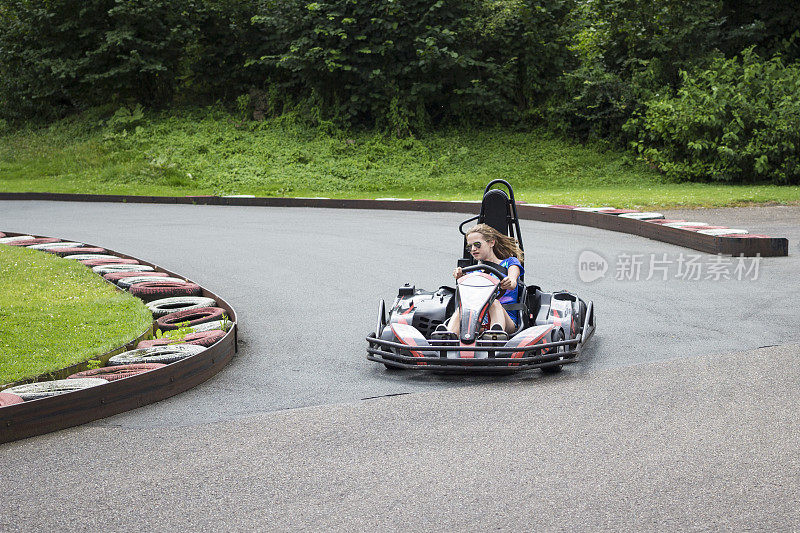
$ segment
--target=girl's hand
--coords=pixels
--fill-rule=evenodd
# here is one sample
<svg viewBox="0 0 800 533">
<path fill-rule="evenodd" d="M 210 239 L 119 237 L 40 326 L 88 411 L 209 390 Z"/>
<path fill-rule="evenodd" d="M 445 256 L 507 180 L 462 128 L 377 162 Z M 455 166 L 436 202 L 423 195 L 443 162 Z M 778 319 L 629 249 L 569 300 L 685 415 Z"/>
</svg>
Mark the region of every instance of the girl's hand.
<svg viewBox="0 0 800 533">
<path fill-rule="evenodd" d="M 517 280 L 511 278 L 507 276 L 507 277 L 503 278 L 500 283 L 500 287 L 507 290 L 513 290 L 517 285 Z"/>
<path fill-rule="evenodd" d="M 458 279 L 463 276 L 462 268 L 461 267 L 457 267 L 459 268 L 454 269 L 453 274 L 454 278 L 457 279 Z"/>
</svg>

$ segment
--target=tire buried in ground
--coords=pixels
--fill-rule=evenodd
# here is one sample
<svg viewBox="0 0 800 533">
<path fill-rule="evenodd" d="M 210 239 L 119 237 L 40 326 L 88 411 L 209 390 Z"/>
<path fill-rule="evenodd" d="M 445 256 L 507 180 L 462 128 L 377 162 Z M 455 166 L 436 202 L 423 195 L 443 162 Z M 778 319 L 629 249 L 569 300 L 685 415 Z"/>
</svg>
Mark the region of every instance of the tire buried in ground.
<svg viewBox="0 0 800 533">
<path fill-rule="evenodd" d="M 77 248 L 86 247 L 86 244 L 77 242 L 64 241 L 56 240 L 58 241 L 48 244 L 41 244 L 29 245 L 28 248 L 44 251 L 48 251 L 52 249 L 61 248 Z"/>
<path fill-rule="evenodd" d="M 20 235 L 22 236 L 2 237 L 0 239 L 0 244 L 7 244 L 12 242 L 16 242 L 34 239 L 36 237 L 29 235 Z"/>
<path fill-rule="evenodd" d="M 155 276 L 149 276 L 146 274 L 143 276 L 131 276 L 123 278 L 117 281 L 118 286 L 124 289 L 128 289 L 132 286 L 144 282 L 151 282 L 159 284 L 174 283 L 186 283 L 186 280 L 177 277 L 161 276 L 163 277 Z"/>
<path fill-rule="evenodd" d="M 202 323 L 222 320 L 225 310 L 217 307 L 204 307 L 200 308 L 180 311 L 165 315 L 157 319 L 157 327 L 163 331 L 178 329 L 185 323 L 188 322 L 188 326 L 194 326 Z"/>
<path fill-rule="evenodd" d="M 131 364 L 97 368 L 79 372 L 71 375 L 66 379 L 95 378 L 100 378 L 109 381 L 114 381 L 167 366 L 162 363 L 141 363 L 139 364 Z"/>
<path fill-rule="evenodd" d="M 138 349 L 151 347 L 172 345 L 179 344 L 188 344 L 209 347 L 224 337 L 225 332 L 221 330 L 208 330 L 210 331 L 197 332 L 188 334 L 184 337 L 179 339 L 164 338 L 158 339 L 145 340 L 138 343 L 137 347 Z"/>
<path fill-rule="evenodd" d="M 135 277 L 143 278 L 158 277 L 168 277 L 168 274 L 164 272 L 146 271 L 148 272 L 126 271 L 121 272 L 112 272 L 103 274 L 103 278 L 113 283 L 118 284 L 119 281 L 126 278 Z"/>
<path fill-rule="evenodd" d="M 98 378 L 82 378 L 80 379 L 65 379 L 24 384 L 9 388 L 4 391 L 18 396 L 27 401 L 48 397 L 106 384 L 106 380 Z"/>
<path fill-rule="evenodd" d="M 29 246 L 41 244 L 50 244 L 54 243 L 59 242 L 59 239 L 51 238 L 37 238 L 29 240 L 17 241 L 9 243 L 6 245 L 15 246 Z"/>
<path fill-rule="evenodd" d="M 0 392 L 0 407 L 6 407 L 4 406 L 14 405 L 25 401 L 19 396 L 15 394 L 11 393 L 4 392 Z M 0 237 L 4 234 L 0 233 Z"/>
<path fill-rule="evenodd" d="M 138 297 L 145 302 L 150 302 L 154 300 L 178 296 L 201 296 L 202 290 L 199 285 L 190 282 L 161 284 L 153 282 L 142 282 L 134 285 L 130 287 L 129 292 L 133 295 Z"/>
<path fill-rule="evenodd" d="M 194 333 L 210 331 L 219 330 L 223 331 L 227 331 L 231 327 L 232 323 L 231 321 L 223 320 L 214 321 L 201 323 L 193 326 L 189 326 L 189 329 Z"/>
<path fill-rule="evenodd" d="M 132 272 L 151 272 L 155 270 L 152 266 L 137 264 L 105 264 L 92 267 L 93 272 L 102 275 L 111 273 Z"/>
<path fill-rule="evenodd" d="M 183 311 L 205 307 L 213 307 L 217 305 L 215 299 L 204 297 L 171 297 L 152 301 L 146 304 L 155 318 L 179 311 Z"/>
<path fill-rule="evenodd" d="M 140 263 L 137 260 L 117 257 L 107 258 L 94 259 L 80 260 L 80 262 L 86 266 L 91 267 L 101 265 L 118 264 L 122 264 L 135 265 Z"/>
<path fill-rule="evenodd" d="M 46 249 L 45 251 L 61 256 L 61 257 L 72 256 L 71 259 L 81 259 L 77 256 L 95 254 L 105 254 L 108 250 L 98 247 L 76 247 L 72 248 L 69 247 L 65 248 L 58 248 Z"/>
<path fill-rule="evenodd" d="M 158 363 L 167 364 L 175 362 L 197 354 L 207 349 L 199 345 L 181 344 L 176 345 L 162 346 L 131 350 L 111 357 L 108 362 L 109 366 L 113 366 L 146 363 Z"/>
</svg>

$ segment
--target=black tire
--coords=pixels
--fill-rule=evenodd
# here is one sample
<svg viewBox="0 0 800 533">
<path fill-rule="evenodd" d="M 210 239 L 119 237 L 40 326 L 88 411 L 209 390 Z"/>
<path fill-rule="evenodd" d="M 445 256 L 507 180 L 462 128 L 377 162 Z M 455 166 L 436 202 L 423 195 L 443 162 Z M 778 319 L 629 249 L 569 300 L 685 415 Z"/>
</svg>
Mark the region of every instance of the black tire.
<svg viewBox="0 0 800 533">
<path fill-rule="evenodd" d="M 112 366 L 145 363 L 158 363 L 167 364 L 175 362 L 197 354 L 207 349 L 199 345 L 181 344 L 176 345 L 172 345 L 130 350 L 111 357 L 107 365 Z"/>
<path fill-rule="evenodd" d="M 199 285 L 190 282 L 178 283 L 167 283 L 141 282 L 130 287 L 129 292 L 133 295 L 138 297 L 145 302 L 150 302 L 154 300 L 178 296 L 201 296 L 202 290 Z"/>
<path fill-rule="evenodd" d="M 107 381 L 114 381 L 167 366 L 160 363 L 145 363 L 143 364 L 138 364 L 122 365 L 92 369 L 80 372 L 71 375 L 66 379 L 75 379 L 91 377 L 95 377 L 103 379 Z"/>
<path fill-rule="evenodd" d="M 205 307 L 216 307 L 216 302 L 213 298 L 199 297 L 174 297 L 161 299 L 152 301 L 146 304 L 155 318 L 159 318 L 165 315 L 176 312 L 183 311 Z"/>
<path fill-rule="evenodd" d="M 163 331 L 179 329 L 183 323 L 188 322 L 188 326 L 194 326 L 203 323 L 222 320 L 226 312 L 224 309 L 216 307 L 204 307 L 200 308 L 174 312 L 163 316 L 157 319 L 157 328 Z"/>
<path fill-rule="evenodd" d="M 103 275 L 110 273 L 123 272 L 151 272 L 155 270 L 152 266 L 136 264 L 106 264 L 92 267 L 92 270 L 96 273 Z"/>
<path fill-rule="evenodd" d="M 129 276 L 118 279 L 116 283 L 121 289 L 128 289 L 132 286 L 138 283 L 147 282 L 155 284 L 185 283 L 185 280 L 175 277 L 169 277 L 168 275 L 162 276 L 150 273 L 143 276 Z"/>
<path fill-rule="evenodd" d="M 18 396 L 27 401 L 48 397 L 101 385 L 106 384 L 106 380 L 99 378 L 83 378 L 79 379 L 65 379 L 24 384 L 9 388 L 4 391 Z"/>
<path fill-rule="evenodd" d="M 233 324 L 233 321 L 229 320 L 220 320 L 214 321 L 201 323 L 193 326 L 189 326 L 189 329 L 196 333 L 199 332 L 212 331 L 216 330 L 229 331 Z"/>
<path fill-rule="evenodd" d="M 4 407 L 6 406 L 18 404 L 24 402 L 22 398 L 17 395 L 12 393 L 0 392 L 0 407 Z M 0 233 L 0 237 L 4 234 Z"/>
<path fill-rule="evenodd" d="M 47 251 L 48 250 L 58 248 L 77 248 L 86 247 L 86 244 L 77 242 L 69 241 L 60 241 L 55 243 L 45 244 L 41 244 L 31 245 L 27 247 L 34 249 Z"/>
<path fill-rule="evenodd" d="M 390 372 L 396 372 L 404 370 L 404 369 L 392 366 L 388 364 L 384 363 L 383 363 L 386 370 Z M 388 351 L 393 353 L 397 353 L 396 352 L 392 347 L 387 347 L 382 349 L 385 351 Z M 369 336 L 371 336 L 375 334 L 374 332 L 370 332 Z M 370 347 L 376 347 L 375 345 L 371 344 L 370 343 Z"/>
<path fill-rule="evenodd" d="M 182 344 L 193 344 L 206 347 L 210 347 L 225 336 L 225 332 L 221 330 L 210 330 L 201 332 L 191 333 L 182 338 L 174 339 L 167 338 L 146 340 L 139 342 L 136 348 L 144 348 L 169 345 Z"/>
<path fill-rule="evenodd" d="M 154 278 L 152 277 L 164 278 L 168 277 L 168 274 L 164 272 L 149 271 L 145 272 L 132 272 L 129 271 L 125 272 L 112 272 L 103 274 L 103 278 L 117 285 L 119 281 L 123 279 L 132 277 L 143 278 Z"/>
<path fill-rule="evenodd" d="M 21 236 L 3 237 L 0 238 L 0 244 L 6 244 L 12 242 L 24 241 L 34 239 L 35 237 L 31 235 L 19 235 Z"/>
<path fill-rule="evenodd" d="M 556 374 L 562 371 L 564 365 L 555 365 L 551 366 L 543 367 L 541 369 L 543 373 L 549 375 Z M 565 340 L 565 336 L 563 330 L 559 330 L 559 333 L 557 337 L 557 341 L 561 341 Z M 557 353 L 561 353 L 565 351 L 566 346 L 559 346 L 555 348 Z M 559 357 L 559 360 L 564 358 L 563 357 Z"/>
</svg>

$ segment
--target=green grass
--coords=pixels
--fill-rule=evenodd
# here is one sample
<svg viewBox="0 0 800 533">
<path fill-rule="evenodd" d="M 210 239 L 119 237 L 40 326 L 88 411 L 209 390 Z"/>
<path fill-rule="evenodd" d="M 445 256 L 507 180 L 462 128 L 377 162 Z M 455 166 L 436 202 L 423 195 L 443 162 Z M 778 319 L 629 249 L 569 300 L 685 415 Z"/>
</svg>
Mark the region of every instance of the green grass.
<svg viewBox="0 0 800 533">
<path fill-rule="evenodd" d="M 563 203 L 625 207 L 718 206 L 764 203 L 795 203 L 800 201 L 800 186 L 739 186 L 667 182 L 661 175 L 628 154 L 571 143 L 543 132 L 518 132 L 506 129 L 439 131 L 417 139 L 396 139 L 374 132 L 325 131 L 295 123 L 290 116 L 263 122 L 244 122 L 221 110 L 182 110 L 149 116 L 126 127 L 110 125 L 96 112 L 62 121 L 43 129 L 29 129 L 0 136 L 0 192 L 59 192 L 156 195 L 251 194 L 262 196 L 324 196 L 342 198 L 398 197 L 475 200 L 490 179 L 499 178 L 510 180 L 519 199 L 534 203 Z"/>
<path fill-rule="evenodd" d="M 152 322 L 152 316 L 144 304 L 136 298 L 117 290 L 85 266 L 77 262 L 39 251 L 0 245 L 0 384 L 16 381 L 55 371 L 86 361 L 120 346 L 142 334 Z"/>
</svg>

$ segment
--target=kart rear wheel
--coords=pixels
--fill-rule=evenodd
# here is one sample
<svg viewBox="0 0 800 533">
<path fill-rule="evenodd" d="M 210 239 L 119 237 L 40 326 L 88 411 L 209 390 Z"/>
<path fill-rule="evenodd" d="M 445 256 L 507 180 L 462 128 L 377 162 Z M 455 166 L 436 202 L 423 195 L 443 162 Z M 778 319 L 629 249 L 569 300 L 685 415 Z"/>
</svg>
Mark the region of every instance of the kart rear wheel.
<svg viewBox="0 0 800 533">
<path fill-rule="evenodd" d="M 587 309 L 587 305 L 582 300 L 578 300 L 579 306 L 579 327 L 582 329 L 585 321 Z"/>
<path fill-rule="evenodd" d="M 544 374 L 556 374 L 562 371 L 563 365 L 558 365 L 549 366 L 540 368 Z M 565 335 L 563 330 L 559 330 L 559 333 L 557 337 L 557 341 L 561 341 L 565 340 Z M 556 353 L 562 353 L 566 351 L 566 346 L 559 346 L 555 348 Z M 562 360 L 564 356 L 560 356 L 558 360 Z"/>
</svg>

